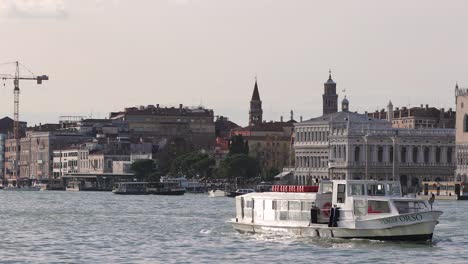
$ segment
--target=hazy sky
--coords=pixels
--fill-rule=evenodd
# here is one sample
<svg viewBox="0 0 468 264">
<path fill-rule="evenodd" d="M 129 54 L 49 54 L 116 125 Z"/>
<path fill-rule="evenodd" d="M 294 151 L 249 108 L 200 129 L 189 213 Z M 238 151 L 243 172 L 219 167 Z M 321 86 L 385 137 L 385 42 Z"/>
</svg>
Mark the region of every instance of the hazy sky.
<svg viewBox="0 0 468 264">
<path fill-rule="evenodd" d="M 57 122 L 59 115 L 90 115 L 104 117 L 127 106 L 155 104 L 168 105 L 202 105 L 215 110 L 215 115 L 224 115 L 243 126 L 247 123 L 249 102 L 254 84 L 254 77 L 258 75 L 259 87 L 266 120 L 278 120 L 281 115 L 289 118 L 289 111 L 293 108 L 297 120 L 302 116 L 310 118 L 321 114 L 323 86 L 331 67 L 342 100 L 341 90 L 346 89 L 352 111 L 371 111 L 384 107 L 390 98 L 396 106 L 427 104 L 448 108 L 454 106 L 454 85 L 468 86 L 468 1 L 407 1 L 390 1 L 234 0 L 100 0 L 0 0 L 0 63 L 18 60 L 37 74 L 48 74 L 51 80 L 40 86 L 30 82 L 22 82 L 20 117 L 31 125 L 41 122 Z M 0 116 L 13 114 L 12 81 L 0 85 Z M 0 65 L 0 73 L 12 72 L 13 68 Z"/>
</svg>

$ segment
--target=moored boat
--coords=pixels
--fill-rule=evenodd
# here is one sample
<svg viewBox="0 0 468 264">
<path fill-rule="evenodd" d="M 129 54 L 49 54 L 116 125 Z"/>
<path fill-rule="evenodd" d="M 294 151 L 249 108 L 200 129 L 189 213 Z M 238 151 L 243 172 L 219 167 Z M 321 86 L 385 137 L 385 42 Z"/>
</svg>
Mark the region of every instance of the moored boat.
<svg viewBox="0 0 468 264">
<path fill-rule="evenodd" d="M 371 239 L 384 240 L 431 240 L 435 227 L 442 212 L 433 210 L 427 201 L 415 198 L 402 197 L 400 183 L 392 181 L 334 180 L 321 182 L 319 186 L 273 186 L 273 192 L 252 193 L 236 197 L 236 218 L 230 221 L 234 228 L 240 232 L 266 233 L 271 232 L 285 232 L 304 236 Z"/>
<path fill-rule="evenodd" d="M 181 187 L 178 183 L 156 182 L 119 182 L 114 184 L 112 192 L 115 194 L 132 195 L 148 195 L 152 194 L 157 195 L 182 195 L 185 193 L 185 189 Z"/>
<path fill-rule="evenodd" d="M 225 197 L 227 195 L 225 191 L 221 190 L 210 190 L 208 193 L 209 197 Z"/>
</svg>

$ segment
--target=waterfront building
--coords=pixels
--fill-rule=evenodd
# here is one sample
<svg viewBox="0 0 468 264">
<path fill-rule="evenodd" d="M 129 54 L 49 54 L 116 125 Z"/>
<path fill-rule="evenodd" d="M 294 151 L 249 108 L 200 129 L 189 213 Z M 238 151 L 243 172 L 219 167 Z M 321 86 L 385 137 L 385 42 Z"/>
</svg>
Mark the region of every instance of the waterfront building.
<svg viewBox="0 0 468 264">
<path fill-rule="evenodd" d="M 430 107 L 427 103 L 424 107 L 421 103 L 420 107 L 398 107 L 394 109 L 391 100 L 388 104 L 386 109 L 377 110 L 371 113 L 368 113 L 368 116 L 377 119 L 384 119 L 391 123 L 393 128 L 455 128 L 455 118 L 456 114 L 450 107 L 447 111 L 443 108 Z"/>
<path fill-rule="evenodd" d="M 291 119 L 288 121 L 284 121 L 282 116 L 279 121 L 274 121 L 266 122 L 261 120 L 263 111 L 261 107 L 261 103 L 257 81 L 256 80 L 250 105 L 249 118 L 249 126 L 235 128 L 231 130 L 231 137 L 241 135 L 248 142 L 249 150 L 249 155 L 255 158 L 259 161 L 261 169 L 261 173 L 264 177 L 273 169 L 280 171 L 284 167 L 291 165 L 291 137 L 293 133 L 294 123 L 292 110 L 291 113 Z"/>
<path fill-rule="evenodd" d="M 213 156 L 215 160 L 215 166 L 218 167 L 223 159 L 224 160 L 229 152 L 229 142 L 231 135 L 231 131 L 234 129 L 241 128 L 237 124 L 231 121 L 227 117 L 219 116 L 215 120 L 216 141 Z"/>
<path fill-rule="evenodd" d="M 295 139 L 294 144 L 295 158 L 294 181 L 298 184 L 311 184 L 321 179 L 380 179 L 399 180 L 405 192 L 414 192 L 420 190 L 421 181 L 452 179 L 455 169 L 455 129 L 421 129 L 395 128 L 386 120 L 372 118 L 365 114 L 352 113 L 349 109 L 349 101 L 345 98 L 342 102 L 342 111 L 323 115 L 319 117 L 295 124 Z"/>
<path fill-rule="evenodd" d="M 70 147 L 71 148 L 66 148 L 58 150 L 53 150 L 53 178 L 55 179 L 69 173 L 79 173 L 79 164 L 78 160 L 79 150 L 78 148 Z"/>
<path fill-rule="evenodd" d="M 183 138 L 191 144 L 197 149 L 211 150 L 214 146 L 215 142 L 215 127 L 213 110 L 201 107 L 189 108 L 180 104 L 178 108 L 174 107 L 160 107 L 159 104 L 155 106 L 153 105 L 125 108 L 125 111 L 110 113 L 110 119 L 115 120 L 119 120 L 127 123 L 130 135 L 135 138 L 151 138 L 154 144 L 164 139 L 168 141 L 177 138 Z"/>
<path fill-rule="evenodd" d="M 459 88 L 458 83 L 455 88 L 456 104 L 456 150 L 457 156 L 456 181 L 461 181 L 465 183 L 468 181 L 468 88 Z"/>
<path fill-rule="evenodd" d="M 53 176 L 53 151 L 56 149 L 61 149 L 67 146 L 88 140 L 90 139 L 80 134 L 71 133 L 49 132 L 44 132 L 28 131 L 25 137 L 19 140 L 11 139 L 6 139 L 5 158 L 5 178 L 11 181 L 16 181 L 17 179 L 28 180 L 47 180 Z"/>
<path fill-rule="evenodd" d="M 9 117 L 5 117 L 0 119 L 0 134 L 4 134 L 8 136 L 13 134 L 14 126 L 14 120 Z M 20 121 L 19 124 L 19 126 L 20 136 L 24 136 L 27 127 L 27 123 L 25 122 Z"/>
</svg>

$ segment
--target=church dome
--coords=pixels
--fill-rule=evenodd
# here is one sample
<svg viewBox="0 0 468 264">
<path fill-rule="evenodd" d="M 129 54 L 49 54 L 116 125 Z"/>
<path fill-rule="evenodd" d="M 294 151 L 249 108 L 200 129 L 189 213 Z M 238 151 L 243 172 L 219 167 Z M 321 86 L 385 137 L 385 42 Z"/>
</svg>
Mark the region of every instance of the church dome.
<svg viewBox="0 0 468 264">
<path fill-rule="evenodd" d="M 342 111 L 344 112 L 348 112 L 349 110 L 349 102 L 347 98 L 346 99 L 346 95 L 345 97 L 342 101 Z"/>
</svg>

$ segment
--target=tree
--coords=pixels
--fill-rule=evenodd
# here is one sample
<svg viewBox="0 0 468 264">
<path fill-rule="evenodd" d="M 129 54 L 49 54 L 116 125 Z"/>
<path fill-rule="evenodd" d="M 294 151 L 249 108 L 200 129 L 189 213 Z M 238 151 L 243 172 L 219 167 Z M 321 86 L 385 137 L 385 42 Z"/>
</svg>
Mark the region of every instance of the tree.
<svg viewBox="0 0 468 264">
<path fill-rule="evenodd" d="M 279 169 L 275 168 L 269 168 L 266 173 L 265 179 L 263 180 L 267 181 L 272 182 L 274 181 L 274 176 L 278 175 L 280 173 Z"/>
<path fill-rule="evenodd" d="M 209 155 L 196 152 L 191 152 L 178 157 L 172 162 L 171 167 L 171 175 L 175 176 L 176 175 L 184 175 L 193 176 L 198 175 L 207 176 L 212 167 L 215 163 L 214 159 L 209 156 Z"/>
<path fill-rule="evenodd" d="M 177 158 L 183 155 L 188 153 L 193 152 L 194 148 L 193 144 L 192 144 L 183 138 L 172 138 L 163 149 L 158 150 L 158 152 L 153 156 L 157 160 L 157 164 L 160 172 L 164 174 L 169 173 L 171 170 L 173 161 Z"/>
<path fill-rule="evenodd" d="M 131 166 L 131 170 L 135 175 L 137 178 L 141 179 L 145 179 L 147 178 L 154 173 L 155 169 L 155 165 L 154 160 L 148 159 L 144 160 L 137 160 L 133 162 Z"/>
<path fill-rule="evenodd" d="M 259 165 L 257 160 L 245 154 L 235 154 L 233 155 L 229 155 L 226 159 L 221 162 L 219 171 L 220 175 L 219 176 L 226 178 L 231 179 L 239 177 L 243 178 L 245 180 L 256 177 L 259 172 Z"/>
<path fill-rule="evenodd" d="M 241 154 L 245 154 L 247 155 L 249 154 L 249 150 L 248 141 L 244 139 L 242 135 L 237 135 L 233 137 L 232 137 L 229 142 L 229 155 Z"/>
</svg>

